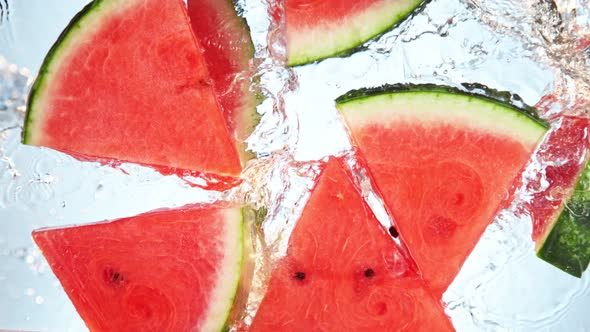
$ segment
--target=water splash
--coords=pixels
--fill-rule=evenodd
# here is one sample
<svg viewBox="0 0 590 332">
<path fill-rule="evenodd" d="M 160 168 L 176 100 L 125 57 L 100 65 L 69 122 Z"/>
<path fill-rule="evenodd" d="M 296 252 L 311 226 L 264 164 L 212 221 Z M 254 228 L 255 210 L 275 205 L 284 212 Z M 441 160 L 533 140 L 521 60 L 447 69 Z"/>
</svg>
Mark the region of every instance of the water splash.
<svg viewBox="0 0 590 332">
<path fill-rule="evenodd" d="M 270 162 L 276 165 L 275 175 L 269 177 L 282 184 L 287 194 L 293 184 L 282 178 L 294 164 L 290 160 L 317 160 L 329 155 L 351 154 L 351 146 L 346 132 L 334 108 L 333 99 L 351 89 L 400 82 L 440 83 L 460 87 L 462 82 L 477 82 L 504 91 L 512 91 L 518 94 L 511 96 L 512 101 L 522 105 L 545 103 L 541 115 L 558 126 L 558 119 L 565 114 L 583 115 L 585 111 L 583 96 L 586 90 L 586 59 L 573 40 L 580 40 L 562 27 L 565 22 L 548 1 L 517 3 L 505 1 L 464 1 L 442 0 L 428 3 L 422 10 L 396 28 L 369 42 L 348 57 L 327 59 L 317 63 L 295 68 L 287 76 L 275 75 L 280 79 L 265 81 L 262 85 L 280 83 L 284 104 L 275 102 L 276 109 L 292 110 L 297 117 L 298 135 L 288 135 L 288 145 L 294 147 L 272 157 Z M 579 300 L 586 291 L 586 283 L 561 289 L 560 306 L 544 302 L 528 315 L 521 315 L 511 320 L 509 313 L 491 310 L 488 303 L 480 301 L 487 296 L 486 283 L 505 278 L 512 266 L 525 259 L 528 265 L 538 263 L 531 248 L 531 220 L 524 215 L 516 215 L 512 209 L 503 212 L 489 229 L 470 260 L 486 262 L 484 266 L 474 266 L 464 269 L 472 286 L 446 296 L 457 326 L 465 329 L 492 330 L 513 327 L 546 327 L 560 320 L 553 319 L 550 323 L 546 318 L 558 312 L 572 311 L 570 303 Z M 272 247 L 272 240 L 284 244 L 286 240 L 280 236 L 281 232 L 288 234 L 293 224 L 276 222 L 276 216 L 282 215 L 283 220 L 296 220 L 297 211 L 276 209 L 278 214 L 266 220 L 265 245 Z M 351 157 L 350 165 L 357 176 L 357 183 L 374 211 L 384 211 L 382 201 L 362 174 L 363 170 Z M 386 228 L 393 222 L 387 213 L 381 212 L 379 218 Z M 566 54 L 575 56 L 564 67 Z M 267 193 L 260 197 L 286 198 Z M 290 115 L 279 120 L 293 121 Z M 279 48 L 278 57 L 282 57 L 284 49 Z M 305 202 L 307 193 L 298 197 Z M 282 64 L 274 62 L 271 68 Z M 548 97 L 558 95 L 552 101 Z M 275 31 L 270 31 L 270 39 Z M 326 134 L 318 136 L 318 131 Z M 522 300 L 519 305 L 527 305 Z"/>
<path fill-rule="evenodd" d="M 299 127 L 296 113 L 292 112 L 285 107 L 285 94 L 297 87 L 297 79 L 291 69 L 285 66 L 284 42 L 280 40 L 283 24 L 279 16 L 282 10 L 282 2 L 273 0 L 253 0 L 237 2 L 238 10 L 247 20 L 255 48 L 255 57 L 252 63 L 252 70 L 256 83 L 255 91 L 265 97 L 258 107 L 258 111 L 262 116 L 259 124 L 252 135 L 247 141 L 249 149 L 256 153 L 260 157 L 266 157 L 275 152 L 289 151 L 297 139 Z"/>
<path fill-rule="evenodd" d="M 539 98 L 530 98 L 542 117 L 551 122 L 550 130 L 524 170 L 511 206 L 500 213 L 488 229 L 445 296 L 448 311 L 458 330 L 555 329 L 565 326 L 570 330 L 582 328 L 585 323 L 570 320 L 588 300 L 589 280 L 587 275 L 581 280 L 576 280 L 536 258 L 534 244 L 530 238 L 538 238 L 548 219 L 558 211 L 573 189 L 577 174 L 586 161 L 588 152 L 588 96 L 590 79 L 586 49 L 588 33 L 587 7 L 583 7 L 581 3 L 541 1 L 474 1 L 463 2 L 474 12 L 477 19 L 498 36 L 514 40 L 516 52 L 511 53 L 530 60 L 550 74 L 544 87 L 537 89 Z M 537 300 L 533 302 L 512 298 L 525 298 L 534 293 Z M 504 301 L 497 289 L 502 289 L 501 294 L 513 294 Z M 549 283 L 552 291 L 543 293 Z M 576 7 L 583 10 L 577 15 Z M 477 52 L 486 50 L 478 47 Z"/>
<path fill-rule="evenodd" d="M 257 262 L 244 320 L 248 324 L 261 300 L 273 262 L 284 255 L 289 235 L 306 202 L 320 167 L 318 161 L 329 155 L 345 155 L 356 176 L 357 184 L 386 229 L 393 223 L 363 169 L 356 160 L 345 128 L 334 107 L 333 99 L 352 89 L 401 82 L 430 82 L 459 86 L 463 82 L 479 82 L 498 89 L 516 92 L 529 104 L 538 104 L 544 116 L 559 127 L 562 114 L 584 115 L 587 79 L 586 35 L 584 24 L 588 22 L 588 7 L 585 1 L 557 1 L 556 7 L 545 1 L 455 0 L 431 1 L 419 12 L 396 28 L 369 42 L 348 57 L 327 59 L 318 63 L 292 69 L 285 66 L 284 26 L 282 0 L 240 0 L 236 4 L 249 23 L 256 50 L 251 69 L 258 83 L 255 90 L 266 98 L 258 108 L 262 121 L 248 140 L 248 146 L 259 158 L 248 163 L 240 186 L 226 193 L 213 193 L 186 187 L 181 181 L 144 170 L 140 166 L 124 165 L 130 177 L 96 163 L 81 163 L 63 154 L 18 145 L 26 90 L 16 68 L 0 61 L 0 73 L 12 73 L 8 80 L 0 82 L 0 96 L 14 96 L 13 92 L 4 93 L 6 87 L 17 86 L 17 97 L 3 98 L 1 104 L 11 103 L 10 119 L 5 122 L 0 105 L 1 136 L 0 165 L 9 171 L 0 173 L 0 186 L 3 196 L 0 206 L 24 214 L 22 210 L 34 208 L 27 216 L 29 224 L 16 232 L 25 238 L 31 227 L 90 221 L 138 213 L 146 209 L 180 205 L 184 202 L 224 200 L 247 203 L 267 211 L 266 216 L 252 225 L 252 245 Z M 531 217 L 525 213 L 520 214 L 513 208 L 502 212 L 488 230 L 459 277 L 445 297 L 458 330 L 487 330 L 547 328 L 567 320 L 588 295 L 588 278 L 575 285 L 535 259 L 531 240 Z M 512 307 L 521 311 L 519 317 L 502 310 L 502 299 L 527 283 L 532 285 L 527 290 L 544 298 L 537 307 L 526 301 Z M 514 276 L 528 276 L 533 272 L 553 278 L 560 284 L 550 290 L 540 291 L 541 278 L 535 283 Z M 535 173 L 541 174 L 538 187 L 523 190 L 522 195 L 545 192 L 550 186 L 542 171 L 543 165 L 535 164 Z M 132 206 L 121 206 L 120 202 L 134 202 L 142 200 L 151 202 Z M 38 216 L 48 214 L 51 220 L 39 225 Z M 556 311 L 548 311 L 541 306 L 551 302 Z M 52 297 L 35 293 L 48 304 Z M 31 246 L 28 240 L 17 248 Z M 519 306 L 530 306 L 528 313 Z M 11 248 L 10 257 L 18 256 Z"/>
<path fill-rule="evenodd" d="M 472 6 L 478 17 L 494 31 L 500 34 L 514 38 L 521 42 L 527 55 L 535 61 L 550 68 L 554 76 L 554 82 L 545 89 L 543 98 L 537 105 L 542 114 L 546 119 L 553 120 L 565 115 L 587 116 L 589 103 L 588 96 L 590 92 L 590 75 L 587 50 L 590 45 L 590 27 L 587 20 L 587 3 L 583 1 L 559 1 L 555 2 L 547 0 L 537 1 L 530 0 L 520 1 L 489 1 L 469 0 L 468 4 Z"/>
<path fill-rule="evenodd" d="M 274 0 L 255 0 L 237 2 L 238 10 L 247 20 L 255 47 L 255 57 L 252 64 L 255 79 L 258 83 L 255 89 L 266 98 L 258 107 L 258 111 L 262 116 L 259 124 L 247 141 L 249 147 L 259 158 L 248 163 L 242 174 L 243 182 L 241 186 L 229 192 L 226 199 L 246 203 L 265 212 L 263 218 L 254 222 L 252 235 L 255 266 L 251 286 L 251 290 L 246 299 L 246 309 L 241 318 L 239 324 L 250 324 L 264 295 L 272 267 L 286 252 L 288 238 L 292 229 L 306 202 L 315 177 L 319 171 L 316 163 L 302 163 L 293 158 L 300 132 L 298 113 L 286 105 L 286 95 L 297 89 L 297 77 L 292 69 L 286 66 L 286 51 L 284 37 L 284 15 L 283 2 Z"/>
<path fill-rule="evenodd" d="M 13 185 L 12 181 L 17 178 L 22 174 L 17 168 L 16 164 L 12 157 L 16 146 L 13 142 L 15 136 L 19 135 L 24 117 L 25 101 L 31 80 L 28 71 L 24 69 L 19 70 L 16 66 L 8 64 L 6 60 L 0 56 L 0 187 L 9 189 L 2 192 L 0 198 L 0 207 L 5 206 L 7 201 L 17 196 L 21 187 Z M 4 144 L 7 142 L 13 144 Z"/>
</svg>

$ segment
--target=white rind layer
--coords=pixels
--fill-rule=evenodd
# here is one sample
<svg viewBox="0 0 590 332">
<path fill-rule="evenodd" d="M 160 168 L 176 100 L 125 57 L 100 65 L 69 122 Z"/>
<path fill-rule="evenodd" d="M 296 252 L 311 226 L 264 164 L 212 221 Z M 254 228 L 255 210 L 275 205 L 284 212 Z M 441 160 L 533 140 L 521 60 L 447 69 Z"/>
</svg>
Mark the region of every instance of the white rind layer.
<svg viewBox="0 0 590 332">
<path fill-rule="evenodd" d="M 471 96 L 434 91 L 410 91 L 389 93 L 361 98 L 338 104 L 338 108 L 346 120 L 349 127 L 354 131 L 370 125 L 377 125 L 385 128 L 403 123 L 418 123 L 422 126 L 439 126 L 448 124 L 462 128 L 469 128 L 483 134 L 488 133 L 508 137 L 519 142 L 528 149 L 535 147 L 541 138 L 546 132 L 546 128 L 539 123 L 518 111 L 494 102 Z"/>
<path fill-rule="evenodd" d="M 287 42 L 288 62 L 290 66 L 298 65 L 333 56 L 360 45 L 375 36 L 385 31 L 403 19 L 423 1 L 420 0 L 382 0 L 376 2 L 367 9 L 359 13 L 353 14 L 341 20 L 324 24 L 304 27 L 291 25 L 287 15 Z"/>
<path fill-rule="evenodd" d="M 238 286 L 240 278 L 243 256 L 243 217 L 241 208 L 230 208 L 223 211 L 224 215 L 224 235 L 222 244 L 223 246 L 224 257 L 219 265 L 221 269 L 217 273 L 216 283 L 210 297 L 210 306 L 204 314 L 205 320 L 201 326 L 200 331 L 205 332 L 216 331 L 220 331 L 223 327 L 231 310 Z"/>
</svg>

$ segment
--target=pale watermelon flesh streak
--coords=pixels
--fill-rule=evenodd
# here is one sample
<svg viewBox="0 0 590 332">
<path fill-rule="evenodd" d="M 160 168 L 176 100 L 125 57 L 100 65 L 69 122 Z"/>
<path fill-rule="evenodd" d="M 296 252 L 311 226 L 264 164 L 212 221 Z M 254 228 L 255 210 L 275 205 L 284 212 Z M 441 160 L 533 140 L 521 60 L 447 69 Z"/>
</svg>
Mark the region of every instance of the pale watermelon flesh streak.
<svg viewBox="0 0 590 332">
<path fill-rule="evenodd" d="M 128 1 L 96 1 L 74 27 L 70 26 L 68 34 L 48 58 L 51 62 L 43 70 L 32 94 L 25 139 L 25 143 L 44 146 L 71 153 L 103 158 L 109 158 L 146 164 L 234 176 L 240 174 L 241 168 L 237 152 L 232 142 L 216 100 L 202 52 L 190 28 L 183 1 L 132 0 Z"/>
<path fill-rule="evenodd" d="M 339 105 L 361 154 L 367 163 L 375 183 L 392 215 L 397 228 L 423 275 L 435 294 L 442 295 L 459 271 L 465 260 L 500 207 L 511 195 L 513 182 L 529 158 L 545 131 L 544 127 L 516 111 L 488 101 L 471 97 L 436 92 L 391 93 L 357 100 Z"/>
<path fill-rule="evenodd" d="M 235 142 L 243 163 L 253 156 L 245 152 L 246 145 L 245 141 L 252 132 L 260 117 L 256 111 L 257 102 L 255 95 L 250 90 L 250 62 L 254 54 L 254 49 L 246 22 L 238 16 L 234 8 L 232 0 L 188 0 L 188 12 L 191 22 L 192 28 L 204 51 L 204 57 L 207 63 L 210 75 L 227 124 Z"/>
<path fill-rule="evenodd" d="M 192 207 L 175 210 L 162 210 L 119 220 L 66 228 L 37 230 L 33 233 L 33 237 L 79 313 L 91 331 L 220 331 L 230 310 L 239 279 L 242 256 L 242 217 L 240 208 Z"/>
<path fill-rule="evenodd" d="M 280 260 L 272 273 L 267 292 L 255 317 L 250 332 L 270 331 L 430 331 L 454 331 L 444 312 L 441 303 L 431 295 L 424 282 L 410 266 L 391 238 L 377 220 L 354 186 L 349 175 L 343 170 L 348 166 L 332 158 L 327 164 L 307 204 L 290 237 L 286 257 Z"/>
<path fill-rule="evenodd" d="M 332 56 L 360 45 L 369 39 L 384 31 L 403 19 L 423 1 L 419 0 L 299 0 L 285 0 L 285 16 L 287 39 L 288 61 L 290 65 L 298 65 Z"/>
</svg>

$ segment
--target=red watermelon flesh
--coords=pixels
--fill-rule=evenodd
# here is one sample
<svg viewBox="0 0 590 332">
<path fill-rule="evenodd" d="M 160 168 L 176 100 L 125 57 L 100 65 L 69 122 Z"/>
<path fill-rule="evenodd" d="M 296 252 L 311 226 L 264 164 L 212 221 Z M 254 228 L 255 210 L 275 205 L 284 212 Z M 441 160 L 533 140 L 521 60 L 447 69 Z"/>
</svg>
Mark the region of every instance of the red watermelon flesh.
<svg viewBox="0 0 590 332">
<path fill-rule="evenodd" d="M 239 279 L 242 256 L 242 215 L 239 208 L 201 207 L 197 206 L 174 210 L 163 210 L 113 221 L 66 228 L 37 230 L 33 232 L 33 238 L 43 253 L 81 317 L 91 331 L 220 331 L 230 310 Z"/>
<path fill-rule="evenodd" d="M 433 297 L 420 277 L 410 266 L 391 238 L 377 220 L 354 186 L 349 175 L 344 171 L 345 163 L 331 159 L 327 164 L 307 204 L 290 237 L 286 256 L 279 261 L 271 276 L 267 291 L 251 326 L 251 332 L 271 331 L 453 331 L 452 326 L 439 301 Z"/>
<path fill-rule="evenodd" d="M 91 3 L 78 14 L 66 29 L 47 56 L 30 95 L 23 141 L 28 144 L 48 147 L 77 155 L 104 158 L 225 175 L 236 176 L 241 170 L 239 159 L 220 110 L 201 49 L 191 30 L 184 3 L 180 0 L 163 1 L 149 0 L 109 1 L 99 0 Z"/>
<path fill-rule="evenodd" d="M 252 157 L 245 152 L 246 145 L 245 140 L 251 134 L 259 120 L 259 116 L 256 110 L 257 101 L 255 96 L 250 90 L 250 62 L 254 55 L 254 48 L 250 36 L 249 29 L 245 21 L 237 15 L 232 0 L 188 0 L 188 12 L 191 22 L 192 28 L 204 51 L 204 57 L 207 64 L 212 81 L 226 121 L 241 156 L 243 162 Z"/>
<path fill-rule="evenodd" d="M 385 93 L 339 104 L 355 142 L 367 164 L 374 182 L 390 211 L 403 240 L 432 290 L 440 296 L 451 283 L 486 228 L 513 193 L 513 185 L 517 176 L 531 156 L 545 129 L 533 120 L 508 107 L 476 97 L 434 90 Z"/>
</svg>

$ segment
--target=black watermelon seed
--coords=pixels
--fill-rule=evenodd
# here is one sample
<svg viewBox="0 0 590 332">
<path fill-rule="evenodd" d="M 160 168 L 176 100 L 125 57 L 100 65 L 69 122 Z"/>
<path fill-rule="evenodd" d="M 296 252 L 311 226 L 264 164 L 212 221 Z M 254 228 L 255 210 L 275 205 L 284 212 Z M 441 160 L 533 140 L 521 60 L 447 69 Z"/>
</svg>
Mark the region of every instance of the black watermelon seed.
<svg viewBox="0 0 590 332">
<path fill-rule="evenodd" d="M 106 268 L 104 271 L 104 277 L 106 282 L 111 285 L 115 286 L 120 285 L 124 282 L 124 278 L 122 274 L 119 272 L 111 268 Z"/>
<path fill-rule="evenodd" d="M 370 278 L 372 278 L 375 274 L 374 270 L 370 268 L 368 270 L 367 268 L 364 272 L 365 277 Z"/>
<path fill-rule="evenodd" d="M 113 283 L 117 283 L 121 281 L 122 280 L 122 276 L 119 274 L 121 273 L 115 272 L 112 277 L 112 281 Z"/>
<path fill-rule="evenodd" d="M 392 226 L 389 228 L 389 232 L 392 237 L 396 238 L 400 235 L 399 234 L 397 230 L 394 226 Z"/>
<path fill-rule="evenodd" d="M 302 281 L 304 280 L 306 276 L 304 272 L 297 272 L 294 274 L 294 278 L 298 280 Z"/>
</svg>

